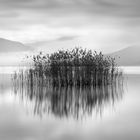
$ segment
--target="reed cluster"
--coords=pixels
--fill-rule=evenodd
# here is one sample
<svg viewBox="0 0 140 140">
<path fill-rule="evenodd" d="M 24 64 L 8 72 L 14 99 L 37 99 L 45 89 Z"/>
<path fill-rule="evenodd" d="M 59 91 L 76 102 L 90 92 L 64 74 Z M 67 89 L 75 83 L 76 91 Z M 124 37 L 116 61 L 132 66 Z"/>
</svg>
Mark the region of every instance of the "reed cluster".
<svg viewBox="0 0 140 140">
<path fill-rule="evenodd" d="M 75 48 L 71 50 L 60 50 L 49 55 L 50 54 L 46 54 L 38 53 L 40 54 L 32 56 L 33 62 L 33 66 L 28 72 L 28 76 L 31 84 L 43 82 L 46 84 L 48 83 L 54 86 L 83 86 L 92 85 L 94 86 L 111 83 L 114 78 L 121 73 L 118 72 L 117 66 L 115 62 L 115 58 L 109 57 L 110 56 L 105 56 L 101 53 L 102 52 L 98 53 L 95 51 L 88 50 L 80 48 Z"/>
</svg>

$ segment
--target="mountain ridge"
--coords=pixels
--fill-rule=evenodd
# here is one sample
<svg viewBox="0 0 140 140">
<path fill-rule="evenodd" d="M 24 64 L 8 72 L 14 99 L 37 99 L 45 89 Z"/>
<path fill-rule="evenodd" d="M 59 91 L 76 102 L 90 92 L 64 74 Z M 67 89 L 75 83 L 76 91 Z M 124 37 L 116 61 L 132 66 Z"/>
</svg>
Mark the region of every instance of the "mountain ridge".
<svg viewBox="0 0 140 140">
<path fill-rule="evenodd" d="M 0 53 L 13 52 L 21 52 L 25 51 L 32 50 L 32 48 L 21 43 L 17 41 L 12 41 L 7 39 L 1 38 L 0 39 Z"/>
<path fill-rule="evenodd" d="M 140 47 L 138 46 L 131 46 L 126 48 L 125 48 L 116 52 L 114 52 L 106 55 L 109 55 L 107 56 L 115 57 L 116 61 L 119 66 L 140 66 Z"/>
</svg>

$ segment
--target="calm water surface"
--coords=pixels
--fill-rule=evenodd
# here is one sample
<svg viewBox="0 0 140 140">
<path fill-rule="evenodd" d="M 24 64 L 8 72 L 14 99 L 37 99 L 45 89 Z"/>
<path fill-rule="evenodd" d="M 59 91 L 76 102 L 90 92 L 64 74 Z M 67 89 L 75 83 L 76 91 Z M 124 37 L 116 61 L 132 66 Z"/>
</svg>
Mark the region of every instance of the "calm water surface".
<svg viewBox="0 0 140 140">
<path fill-rule="evenodd" d="M 84 140 L 126 140 L 140 140 L 140 134 L 139 132 L 140 128 L 140 74 L 132 74 L 125 75 L 125 78 L 123 92 L 117 87 L 105 87 L 94 90 L 95 89 L 76 89 L 51 89 L 47 90 L 48 94 L 46 94 L 46 89 L 39 89 L 38 92 L 42 92 L 42 96 L 38 96 L 36 92 L 38 90 L 32 91 L 29 88 L 28 95 L 26 90 L 19 89 L 15 89 L 11 83 L 11 69 L 3 72 L 3 68 L 1 68 L 0 77 L 0 139 L 5 140 L 71 140 L 75 140 L 79 139 Z M 96 96 L 91 94 L 91 91 L 97 94 Z M 103 95 L 99 94 L 103 91 Z"/>
</svg>

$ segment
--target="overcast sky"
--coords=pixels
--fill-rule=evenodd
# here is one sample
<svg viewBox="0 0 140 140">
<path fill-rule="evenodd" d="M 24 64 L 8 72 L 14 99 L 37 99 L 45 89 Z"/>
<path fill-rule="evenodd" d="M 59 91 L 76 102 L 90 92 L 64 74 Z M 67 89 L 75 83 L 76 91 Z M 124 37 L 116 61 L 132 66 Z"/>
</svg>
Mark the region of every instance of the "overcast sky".
<svg viewBox="0 0 140 140">
<path fill-rule="evenodd" d="M 110 52 L 118 50 L 125 47 L 132 46 L 140 45 L 140 0 L 0 0 L 0 37 L 21 42 L 32 46 L 36 49 L 42 49 L 46 50 L 50 49 L 52 50 L 58 48 L 67 48 L 76 46 L 80 46 L 99 50 L 103 50 L 105 52 Z"/>
</svg>

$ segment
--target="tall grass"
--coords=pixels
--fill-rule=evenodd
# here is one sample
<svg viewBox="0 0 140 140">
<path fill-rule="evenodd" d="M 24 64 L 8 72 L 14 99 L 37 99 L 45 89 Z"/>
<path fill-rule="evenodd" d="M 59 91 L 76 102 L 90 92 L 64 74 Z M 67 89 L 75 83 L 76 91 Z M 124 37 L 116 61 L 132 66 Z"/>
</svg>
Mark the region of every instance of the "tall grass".
<svg viewBox="0 0 140 140">
<path fill-rule="evenodd" d="M 33 67 L 28 71 L 28 75 L 30 83 L 31 84 L 36 84 L 42 82 L 40 83 L 48 84 L 48 83 L 54 86 L 64 87 L 65 86 L 86 86 L 90 85 L 97 86 L 104 84 L 105 85 L 110 84 L 114 80 L 116 76 L 121 74 L 118 70 L 117 66 L 115 62 L 115 58 L 109 57 L 104 56 L 101 52 L 99 54 L 95 51 L 88 50 L 80 48 L 75 48 L 71 50 L 60 50 L 49 55 L 50 54 L 45 54 L 39 53 L 38 55 L 34 55 L 32 58 L 33 62 Z"/>
</svg>

